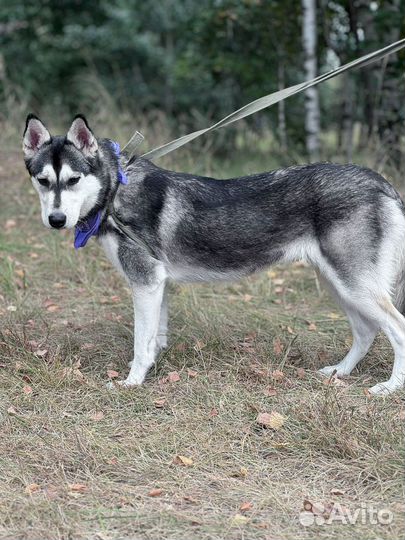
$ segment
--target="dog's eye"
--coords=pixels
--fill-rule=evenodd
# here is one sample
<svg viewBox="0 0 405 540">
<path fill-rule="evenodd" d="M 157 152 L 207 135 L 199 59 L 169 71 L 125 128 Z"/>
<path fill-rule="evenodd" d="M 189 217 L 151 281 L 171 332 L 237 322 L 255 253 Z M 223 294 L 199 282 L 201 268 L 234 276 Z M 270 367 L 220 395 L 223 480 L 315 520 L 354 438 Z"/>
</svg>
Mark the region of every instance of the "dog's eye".
<svg viewBox="0 0 405 540">
<path fill-rule="evenodd" d="M 74 176 L 76 177 L 72 177 L 67 181 L 67 185 L 71 186 L 77 184 L 80 180 L 81 177 L 79 176 Z"/>
<path fill-rule="evenodd" d="M 49 180 L 46 178 L 42 177 L 38 177 L 37 180 L 41 186 L 48 187 L 49 187 Z"/>
</svg>

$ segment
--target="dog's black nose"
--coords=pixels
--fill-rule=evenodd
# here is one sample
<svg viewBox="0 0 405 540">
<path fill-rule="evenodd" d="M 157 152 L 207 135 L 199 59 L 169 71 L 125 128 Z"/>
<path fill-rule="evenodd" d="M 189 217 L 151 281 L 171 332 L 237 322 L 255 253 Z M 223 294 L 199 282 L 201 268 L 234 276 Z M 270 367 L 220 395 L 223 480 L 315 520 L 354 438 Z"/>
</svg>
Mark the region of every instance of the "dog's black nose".
<svg viewBox="0 0 405 540">
<path fill-rule="evenodd" d="M 66 215 L 60 211 L 56 211 L 49 215 L 49 222 L 52 227 L 57 229 L 61 228 L 65 225 L 66 221 Z"/>
</svg>

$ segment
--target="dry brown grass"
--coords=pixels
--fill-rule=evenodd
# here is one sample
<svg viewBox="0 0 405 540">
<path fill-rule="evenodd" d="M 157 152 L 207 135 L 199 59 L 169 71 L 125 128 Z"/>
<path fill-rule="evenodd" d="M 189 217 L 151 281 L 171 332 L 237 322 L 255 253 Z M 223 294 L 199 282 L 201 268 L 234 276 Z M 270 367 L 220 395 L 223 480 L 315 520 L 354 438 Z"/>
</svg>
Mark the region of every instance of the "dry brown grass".
<svg viewBox="0 0 405 540">
<path fill-rule="evenodd" d="M 171 297 L 171 345 L 141 388 L 112 392 L 104 388 L 109 368 L 125 375 L 132 348 L 132 309 L 127 288 L 107 262 L 95 242 L 75 254 L 71 235 L 46 232 L 40 223 L 38 202 L 26 178 L 19 155 L 1 155 L 0 244 L 1 255 L 0 292 L 0 426 L 0 538 L 27 539 L 233 539 L 361 538 L 366 540 L 398 538 L 404 529 L 403 482 L 403 393 L 385 399 L 367 399 L 362 388 L 387 377 L 392 365 L 392 351 L 384 338 L 379 339 L 365 363 L 344 386 L 325 385 L 314 371 L 326 363 L 337 362 L 347 351 L 350 334 L 346 321 L 324 293 L 318 290 L 313 272 L 300 264 L 225 286 L 173 286 Z M 390 525 L 363 523 L 302 526 L 298 518 L 305 499 L 315 503 L 338 503 L 352 511 L 362 507 L 388 508 L 394 516 Z M 266 429 L 256 424 L 257 413 L 275 411 L 283 415 L 286 421 L 279 430 Z M 170 383 L 164 380 L 169 372 L 178 371 L 181 381 Z M 191 467 L 173 462 L 178 455 L 192 459 Z M 244 512 L 239 508 L 245 502 L 252 504 Z"/>
</svg>

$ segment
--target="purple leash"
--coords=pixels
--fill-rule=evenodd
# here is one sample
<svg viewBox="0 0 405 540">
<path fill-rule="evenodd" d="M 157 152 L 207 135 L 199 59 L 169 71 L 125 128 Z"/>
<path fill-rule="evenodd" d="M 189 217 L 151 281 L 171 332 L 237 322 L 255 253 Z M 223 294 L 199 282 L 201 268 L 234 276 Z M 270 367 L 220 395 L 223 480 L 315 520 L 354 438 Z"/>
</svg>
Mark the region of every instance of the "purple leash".
<svg viewBox="0 0 405 540">
<path fill-rule="evenodd" d="M 74 244 L 75 250 L 85 246 L 88 240 L 93 236 L 97 236 L 98 234 L 101 222 L 101 211 L 98 211 L 95 215 L 84 222 L 76 226 L 75 230 Z M 118 159 L 118 182 L 125 185 L 128 184 L 128 179 L 126 175 L 119 164 L 120 152 L 120 144 L 112 140 L 111 142 L 113 149 Z"/>
</svg>

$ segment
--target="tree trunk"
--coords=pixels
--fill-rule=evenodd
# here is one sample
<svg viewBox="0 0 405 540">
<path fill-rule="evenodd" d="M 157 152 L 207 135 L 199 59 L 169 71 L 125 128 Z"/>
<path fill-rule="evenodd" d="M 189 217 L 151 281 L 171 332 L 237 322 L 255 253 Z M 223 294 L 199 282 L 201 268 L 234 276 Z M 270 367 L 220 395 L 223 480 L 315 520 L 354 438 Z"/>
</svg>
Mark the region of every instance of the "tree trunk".
<svg viewBox="0 0 405 540">
<path fill-rule="evenodd" d="M 342 126 L 342 146 L 345 152 L 346 161 L 350 163 L 353 161 L 353 129 L 354 125 L 353 118 L 354 107 L 353 98 L 355 92 L 354 87 L 353 80 L 350 73 L 346 73 L 344 76 L 344 96 Z"/>
<path fill-rule="evenodd" d="M 304 65 L 307 80 L 317 77 L 317 37 L 316 14 L 316 0 L 302 0 L 303 15 L 302 26 L 302 37 L 305 60 Z M 306 141 L 307 152 L 311 161 L 319 160 L 320 144 L 319 136 L 320 132 L 320 123 L 319 96 L 317 87 L 312 87 L 306 90 L 305 98 L 305 119 Z"/>
<path fill-rule="evenodd" d="M 287 135 L 286 126 L 285 105 L 285 101 L 281 100 L 278 104 L 278 131 L 280 144 L 280 148 L 282 152 L 287 152 Z M 285 69 L 283 60 L 279 55 L 280 60 L 278 66 L 278 84 L 279 90 L 285 88 Z"/>
<path fill-rule="evenodd" d="M 401 112 L 404 102 L 404 96 L 403 67 L 398 59 L 398 52 L 391 55 L 387 58 L 381 86 L 381 99 L 377 114 L 378 132 L 382 144 L 382 148 L 385 155 L 384 158 L 388 157 L 397 168 L 401 168 L 401 138 L 403 131 L 403 126 L 401 118 Z M 386 18 L 385 36 L 387 43 L 393 42 L 399 39 L 400 35 L 400 27 L 392 23 L 400 19 L 401 13 L 401 0 L 387 0 L 384 3 L 384 9 L 386 13 Z"/>
</svg>

